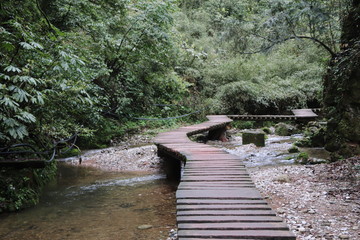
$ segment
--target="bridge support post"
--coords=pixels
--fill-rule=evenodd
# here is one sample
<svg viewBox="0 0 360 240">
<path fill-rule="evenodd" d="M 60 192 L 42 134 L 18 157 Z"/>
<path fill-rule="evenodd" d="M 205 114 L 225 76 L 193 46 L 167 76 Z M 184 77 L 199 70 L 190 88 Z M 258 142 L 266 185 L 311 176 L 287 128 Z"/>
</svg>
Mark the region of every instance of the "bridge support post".
<svg viewBox="0 0 360 240">
<path fill-rule="evenodd" d="M 226 136 L 226 132 L 230 127 L 230 125 L 226 125 L 226 126 L 219 128 L 214 129 L 209 131 L 208 136 L 208 140 L 219 140 L 223 142 L 228 142 L 228 140 Z"/>
<path fill-rule="evenodd" d="M 182 161 L 170 155 L 163 151 L 158 151 L 158 156 L 162 158 L 163 159 L 163 163 L 162 167 L 167 177 L 167 179 L 171 180 L 178 181 L 181 179 L 182 165 L 183 167 Z"/>
</svg>

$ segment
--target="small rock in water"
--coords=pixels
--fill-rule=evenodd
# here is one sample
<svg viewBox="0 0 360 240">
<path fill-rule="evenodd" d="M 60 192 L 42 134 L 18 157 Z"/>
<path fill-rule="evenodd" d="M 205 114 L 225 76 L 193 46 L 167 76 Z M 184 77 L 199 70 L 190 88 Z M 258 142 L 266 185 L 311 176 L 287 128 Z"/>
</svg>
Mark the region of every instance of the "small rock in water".
<svg viewBox="0 0 360 240">
<path fill-rule="evenodd" d="M 153 227 L 152 225 L 141 225 L 137 227 L 138 229 L 143 230 L 149 229 Z"/>
</svg>

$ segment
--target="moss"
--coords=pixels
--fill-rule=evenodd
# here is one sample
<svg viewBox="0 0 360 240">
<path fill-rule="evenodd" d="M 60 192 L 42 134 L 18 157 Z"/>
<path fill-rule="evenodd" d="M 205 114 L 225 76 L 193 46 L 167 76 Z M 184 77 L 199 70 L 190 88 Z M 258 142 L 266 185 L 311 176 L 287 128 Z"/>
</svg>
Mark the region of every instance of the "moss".
<svg viewBox="0 0 360 240">
<path fill-rule="evenodd" d="M 289 150 L 288 148 L 288 152 L 291 153 L 298 153 L 299 151 L 298 147 L 294 146 L 292 146 Z"/>
<path fill-rule="evenodd" d="M 266 127 L 263 127 L 262 130 L 264 132 L 267 134 L 271 134 L 271 132 L 270 128 Z"/>
<path fill-rule="evenodd" d="M 295 161 L 296 163 L 303 164 L 308 164 L 309 160 L 309 155 L 305 152 L 301 152 L 297 157 Z"/>
</svg>

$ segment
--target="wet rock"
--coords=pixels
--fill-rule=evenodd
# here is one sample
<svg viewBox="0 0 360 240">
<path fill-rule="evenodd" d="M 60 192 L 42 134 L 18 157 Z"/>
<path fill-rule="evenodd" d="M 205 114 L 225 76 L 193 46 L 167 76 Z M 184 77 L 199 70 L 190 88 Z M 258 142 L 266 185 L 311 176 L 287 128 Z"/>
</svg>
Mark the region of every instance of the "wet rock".
<svg viewBox="0 0 360 240">
<path fill-rule="evenodd" d="M 293 126 L 288 124 L 282 123 L 278 123 L 275 127 L 275 133 L 280 136 L 289 136 L 295 133 L 296 133 L 296 128 Z"/>
</svg>

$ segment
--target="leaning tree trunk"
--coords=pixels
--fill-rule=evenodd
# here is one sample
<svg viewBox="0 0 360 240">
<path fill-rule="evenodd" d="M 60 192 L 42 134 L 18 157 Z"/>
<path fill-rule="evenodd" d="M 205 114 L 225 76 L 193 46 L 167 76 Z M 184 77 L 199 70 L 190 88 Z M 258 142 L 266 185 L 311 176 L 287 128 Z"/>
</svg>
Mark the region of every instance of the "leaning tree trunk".
<svg viewBox="0 0 360 240">
<path fill-rule="evenodd" d="M 360 64 L 360 0 L 353 0 L 352 8 L 348 15 L 343 21 L 341 43 L 341 52 L 332 59 L 327 73 L 325 77 L 324 86 L 324 109 L 328 119 L 328 128 L 326 136 L 326 149 L 335 153 L 333 156 L 340 155 L 344 157 L 360 154 Z"/>
</svg>

